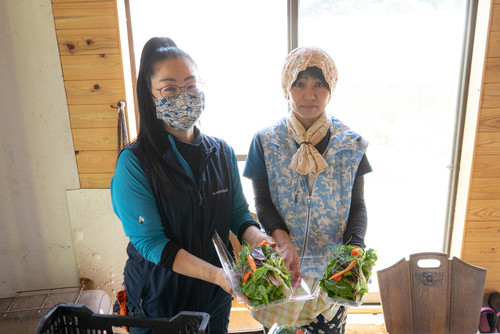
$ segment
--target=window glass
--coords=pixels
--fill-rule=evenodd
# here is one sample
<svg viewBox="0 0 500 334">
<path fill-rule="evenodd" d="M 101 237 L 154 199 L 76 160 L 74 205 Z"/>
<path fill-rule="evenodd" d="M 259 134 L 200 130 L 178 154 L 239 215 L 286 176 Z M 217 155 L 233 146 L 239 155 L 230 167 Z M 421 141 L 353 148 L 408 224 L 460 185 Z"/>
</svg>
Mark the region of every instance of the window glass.
<svg viewBox="0 0 500 334">
<path fill-rule="evenodd" d="M 339 71 L 339 81 L 327 110 L 371 142 L 366 153 L 374 171 L 365 177 L 365 195 L 368 211 L 367 245 L 378 250 L 379 259 L 377 270 L 389 266 L 408 254 L 425 251 L 442 251 L 444 236 L 452 154 L 465 26 L 466 0 L 417 0 L 399 1 L 385 0 L 300 0 L 299 4 L 298 41 L 300 46 L 313 45 L 325 49 L 334 59 Z M 287 113 L 287 104 L 280 89 L 281 70 L 287 51 L 287 2 L 263 0 L 246 1 L 216 0 L 186 0 L 182 1 L 160 0 L 130 0 L 132 26 L 137 69 L 143 44 L 153 36 L 169 36 L 197 62 L 205 88 L 207 107 L 201 119 L 202 131 L 226 140 L 238 155 L 245 155 L 254 134 L 258 129 L 273 123 Z M 250 180 L 242 177 L 243 187 L 252 212 L 254 207 Z M 239 162 L 240 173 L 245 162 Z"/>
<path fill-rule="evenodd" d="M 301 0 L 299 7 L 299 46 L 314 45 L 325 49 L 335 61 L 339 72 L 338 86 L 332 97 L 328 112 L 341 120 L 369 141 L 367 156 L 374 171 L 365 177 L 365 195 L 369 219 L 366 246 L 377 249 L 379 257 L 378 269 L 385 268 L 411 253 L 430 251 L 443 251 L 443 247 L 451 163 L 464 38 L 466 1 L 415 0 L 403 1 L 376 0 L 353 1 Z"/>
<path fill-rule="evenodd" d="M 280 79 L 281 67 L 287 52 L 287 12 L 286 1 L 254 0 L 250 1 L 212 0 L 185 0 L 181 1 L 161 0 L 130 0 L 130 8 L 137 70 L 143 46 L 149 38 L 156 36 L 171 37 L 178 46 L 192 56 L 199 68 L 202 79 L 205 83 L 206 107 L 200 121 L 202 132 L 222 138 L 232 145 L 237 155 L 246 155 L 253 135 L 259 129 L 287 112 L 287 106 L 281 90 Z"/>
</svg>

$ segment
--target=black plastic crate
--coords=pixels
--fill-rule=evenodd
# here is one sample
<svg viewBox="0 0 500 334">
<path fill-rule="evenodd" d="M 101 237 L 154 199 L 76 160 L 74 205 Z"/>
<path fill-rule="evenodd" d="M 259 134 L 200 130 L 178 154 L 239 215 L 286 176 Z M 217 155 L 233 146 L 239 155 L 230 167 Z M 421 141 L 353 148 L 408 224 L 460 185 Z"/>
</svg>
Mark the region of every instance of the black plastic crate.
<svg viewBox="0 0 500 334">
<path fill-rule="evenodd" d="M 94 334 L 105 333 L 109 334 L 114 333 L 112 327 L 120 327 L 124 326 L 133 327 L 151 328 L 153 334 L 168 333 L 195 334 L 205 334 L 209 333 L 208 327 L 209 319 L 209 314 L 202 312 L 192 312 L 184 311 L 179 313 L 171 318 L 140 318 L 131 316 L 115 315 L 109 315 L 94 313 L 82 304 L 61 303 L 55 306 L 41 319 L 37 328 L 34 334 L 51 334 L 92 333 Z"/>
</svg>

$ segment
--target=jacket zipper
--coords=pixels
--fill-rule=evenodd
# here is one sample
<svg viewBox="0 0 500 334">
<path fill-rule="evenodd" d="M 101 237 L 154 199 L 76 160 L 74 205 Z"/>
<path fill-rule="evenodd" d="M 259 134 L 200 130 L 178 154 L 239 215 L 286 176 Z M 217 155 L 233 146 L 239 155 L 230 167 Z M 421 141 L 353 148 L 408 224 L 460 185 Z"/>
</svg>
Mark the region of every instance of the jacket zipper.
<svg viewBox="0 0 500 334">
<path fill-rule="evenodd" d="M 309 235 L 309 229 L 310 217 L 312 192 L 311 190 L 311 194 L 309 194 L 309 189 L 306 178 L 305 176 L 301 176 L 301 181 L 303 184 L 303 187 L 305 182 L 305 190 L 306 188 L 308 193 L 307 200 L 307 211 L 306 224 L 305 229 L 306 227 L 306 232 L 305 234 L 300 257 L 299 265 L 300 271 L 302 268 L 305 251 L 307 246 L 307 242 Z M 286 155 L 288 156 L 288 152 L 280 145 L 276 143 L 271 142 L 271 144 L 278 146 L 281 150 L 283 150 Z M 315 179 L 312 188 L 313 191 L 314 190 L 316 182 L 316 177 Z M 294 195 L 297 196 L 297 194 Z"/>
</svg>

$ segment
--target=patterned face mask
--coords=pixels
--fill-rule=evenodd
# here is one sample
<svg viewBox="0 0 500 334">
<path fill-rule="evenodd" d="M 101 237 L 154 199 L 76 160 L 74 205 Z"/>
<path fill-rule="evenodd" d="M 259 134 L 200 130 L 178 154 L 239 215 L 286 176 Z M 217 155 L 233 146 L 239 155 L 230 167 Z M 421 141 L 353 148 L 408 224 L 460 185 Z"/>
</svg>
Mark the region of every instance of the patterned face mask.
<svg viewBox="0 0 500 334">
<path fill-rule="evenodd" d="M 161 97 L 156 99 L 156 114 L 157 118 L 167 123 L 172 129 L 179 131 L 186 131 L 193 127 L 199 118 L 205 106 L 205 97 L 203 92 L 199 92 L 197 93 L 181 93 L 177 95 L 165 98 Z"/>
</svg>

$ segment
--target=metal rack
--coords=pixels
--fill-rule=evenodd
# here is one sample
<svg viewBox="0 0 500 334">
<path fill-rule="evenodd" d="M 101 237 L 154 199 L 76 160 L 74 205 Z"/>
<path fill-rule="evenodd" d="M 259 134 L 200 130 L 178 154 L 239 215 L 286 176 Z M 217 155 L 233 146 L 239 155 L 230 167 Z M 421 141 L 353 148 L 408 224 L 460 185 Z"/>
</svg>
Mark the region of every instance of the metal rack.
<svg viewBox="0 0 500 334">
<path fill-rule="evenodd" d="M 50 308 L 54 305 L 47 306 L 47 301 L 48 303 L 50 297 L 54 291 L 58 291 L 70 289 L 75 289 L 78 294 L 77 295 L 73 303 L 77 303 L 81 297 L 84 286 L 75 286 L 45 289 L 31 290 L 20 291 L 16 292 L 15 298 L 13 300 L 10 304 L 6 311 L 3 312 L 3 317 L 5 317 L 10 313 L 20 312 L 25 311 L 36 311 L 40 312 L 44 309 Z M 14 308 L 15 303 L 20 297 L 32 295 L 36 293 L 39 294 L 43 294 L 43 292 L 47 294 L 44 300 L 41 305 L 37 307 L 21 308 Z"/>
</svg>

